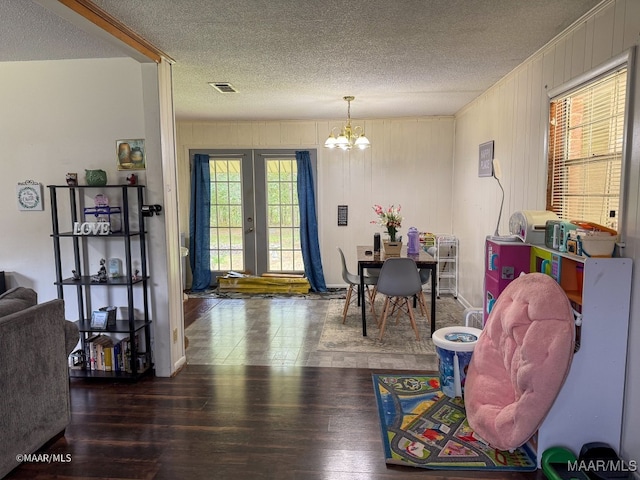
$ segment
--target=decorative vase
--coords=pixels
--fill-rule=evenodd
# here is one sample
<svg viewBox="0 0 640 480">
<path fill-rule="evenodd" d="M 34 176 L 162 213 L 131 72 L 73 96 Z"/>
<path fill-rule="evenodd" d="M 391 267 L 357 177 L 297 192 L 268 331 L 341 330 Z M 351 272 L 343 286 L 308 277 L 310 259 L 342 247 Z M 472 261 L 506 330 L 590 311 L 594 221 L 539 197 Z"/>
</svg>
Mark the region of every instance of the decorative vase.
<svg viewBox="0 0 640 480">
<path fill-rule="evenodd" d="M 107 173 L 103 170 L 85 170 L 86 181 L 88 186 L 105 186 L 107 183 Z"/>
<path fill-rule="evenodd" d="M 134 166 L 139 166 L 143 164 L 144 159 L 142 150 L 138 147 L 133 147 L 131 150 L 130 155 L 130 159 Z"/>
<path fill-rule="evenodd" d="M 383 243 L 383 247 L 384 253 L 386 257 L 399 257 L 401 252 L 402 246 L 402 242 L 395 241 L 395 242 L 385 240 Z"/>
<path fill-rule="evenodd" d="M 131 148 L 129 144 L 129 143 L 124 142 L 119 144 L 118 149 L 118 156 L 120 165 L 125 165 L 131 162 L 130 158 L 131 152 Z"/>
</svg>

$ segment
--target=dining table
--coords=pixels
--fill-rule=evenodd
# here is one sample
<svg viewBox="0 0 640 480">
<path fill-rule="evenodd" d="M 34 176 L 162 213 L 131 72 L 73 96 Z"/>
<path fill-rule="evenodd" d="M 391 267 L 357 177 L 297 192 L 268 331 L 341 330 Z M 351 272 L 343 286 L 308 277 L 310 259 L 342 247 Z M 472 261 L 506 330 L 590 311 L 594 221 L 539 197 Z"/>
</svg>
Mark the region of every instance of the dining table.
<svg viewBox="0 0 640 480">
<path fill-rule="evenodd" d="M 385 254 L 384 251 L 374 251 L 373 246 L 364 245 L 366 246 L 356 246 L 357 250 L 358 272 L 360 280 L 360 284 L 358 293 L 361 310 L 363 336 L 367 335 L 365 295 L 364 273 L 365 269 L 378 268 L 382 268 L 385 260 L 390 257 Z M 421 248 L 417 254 L 407 254 L 407 245 L 403 245 L 399 256 L 413 259 L 416 263 L 417 269 L 429 269 L 431 272 L 431 295 L 430 322 L 431 334 L 434 334 L 436 323 L 436 301 L 437 271 L 437 262 L 434 257 Z"/>
</svg>

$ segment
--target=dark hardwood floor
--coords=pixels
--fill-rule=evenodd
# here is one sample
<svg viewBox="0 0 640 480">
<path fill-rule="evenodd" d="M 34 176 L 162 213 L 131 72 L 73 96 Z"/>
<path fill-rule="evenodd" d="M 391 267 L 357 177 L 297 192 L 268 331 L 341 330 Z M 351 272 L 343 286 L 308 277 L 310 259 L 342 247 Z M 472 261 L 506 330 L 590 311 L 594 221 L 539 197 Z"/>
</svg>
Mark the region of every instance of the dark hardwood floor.
<svg viewBox="0 0 640 480">
<path fill-rule="evenodd" d="M 199 318 L 213 308 L 218 301 L 214 299 L 202 298 L 191 298 L 183 303 L 184 321 L 184 329 L 188 327 Z"/>
<path fill-rule="evenodd" d="M 40 451 L 69 458 L 68 462 L 24 463 L 8 475 L 6 479 L 70 479 L 93 478 L 126 479 L 234 479 L 318 480 L 322 479 L 369 480 L 427 478 L 437 480 L 486 479 L 543 480 L 542 472 L 516 473 L 434 471 L 385 465 L 371 376 L 372 370 L 311 367 L 220 366 L 197 366 L 189 365 L 174 378 L 146 378 L 136 383 L 104 383 L 75 379 L 71 381 L 72 421 L 65 434 Z"/>
</svg>

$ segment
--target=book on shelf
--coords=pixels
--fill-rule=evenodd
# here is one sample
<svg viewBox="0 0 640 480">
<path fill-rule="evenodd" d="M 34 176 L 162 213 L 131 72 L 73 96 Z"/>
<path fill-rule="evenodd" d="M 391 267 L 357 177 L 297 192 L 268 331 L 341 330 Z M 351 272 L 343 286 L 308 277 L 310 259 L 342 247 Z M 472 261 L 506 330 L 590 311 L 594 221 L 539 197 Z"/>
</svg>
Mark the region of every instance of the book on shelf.
<svg viewBox="0 0 640 480">
<path fill-rule="evenodd" d="M 86 339 L 85 344 L 85 348 L 86 368 L 90 370 L 96 370 L 96 350 L 94 340 L 99 337 L 99 334 L 95 334 Z"/>
<path fill-rule="evenodd" d="M 132 355 L 133 348 L 130 337 L 126 337 L 118 341 L 114 341 L 110 336 L 100 333 L 88 337 L 85 342 L 85 351 L 78 350 L 70 355 L 69 360 L 69 368 L 76 369 L 84 368 L 93 371 L 120 372 L 133 373 L 133 361 L 136 364 L 137 372 L 144 372 L 149 366 L 149 358 L 147 352 L 138 352 L 139 340 L 138 334 L 134 336 L 134 340 L 136 355 L 134 359 Z"/>
<path fill-rule="evenodd" d="M 95 370 L 104 371 L 111 371 L 112 367 L 110 351 L 113 347 L 113 340 L 109 336 L 102 334 L 96 336 L 91 343 L 93 344 L 95 351 Z"/>
<path fill-rule="evenodd" d="M 113 350 L 113 371 L 118 372 L 122 371 L 121 370 L 122 361 L 121 354 L 121 342 L 119 342 L 114 345 Z"/>
<path fill-rule="evenodd" d="M 128 373 L 132 373 L 133 369 L 132 364 L 132 351 L 131 338 L 127 337 L 121 341 L 122 357 L 122 366 L 124 371 Z M 136 351 L 138 351 L 138 345 L 139 347 L 138 339 L 138 335 L 134 335 L 134 342 Z"/>
</svg>

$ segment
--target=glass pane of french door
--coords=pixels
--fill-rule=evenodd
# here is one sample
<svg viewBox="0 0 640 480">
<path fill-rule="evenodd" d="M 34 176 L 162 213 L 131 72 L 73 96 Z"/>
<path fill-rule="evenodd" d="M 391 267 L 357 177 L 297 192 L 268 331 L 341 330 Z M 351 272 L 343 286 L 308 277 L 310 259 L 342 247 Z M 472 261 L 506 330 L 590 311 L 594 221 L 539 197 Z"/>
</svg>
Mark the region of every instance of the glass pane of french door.
<svg viewBox="0 0 640 480">
<path fill-rule="evenodd" d="M 227 271 L 231 270 L 241 272 L 245 270 L 243 222 L 243 209 L 241 167 L 242 158 L 211 158 L 209 163 L 210 171 L 211 197 L 210 222 L 210 267 L 212 271 Z"/>
<path fill-rule="evenodd" d="M 304 271 L 300 241 L 300 228 L 297 186 L 297 163 L 295 157 L 283 158 L 266 158 L 266 176 L 267 188 L 266 203 L 268 234 L 268 255 L 267 272 L 300 272 Z"/>
</svg>

